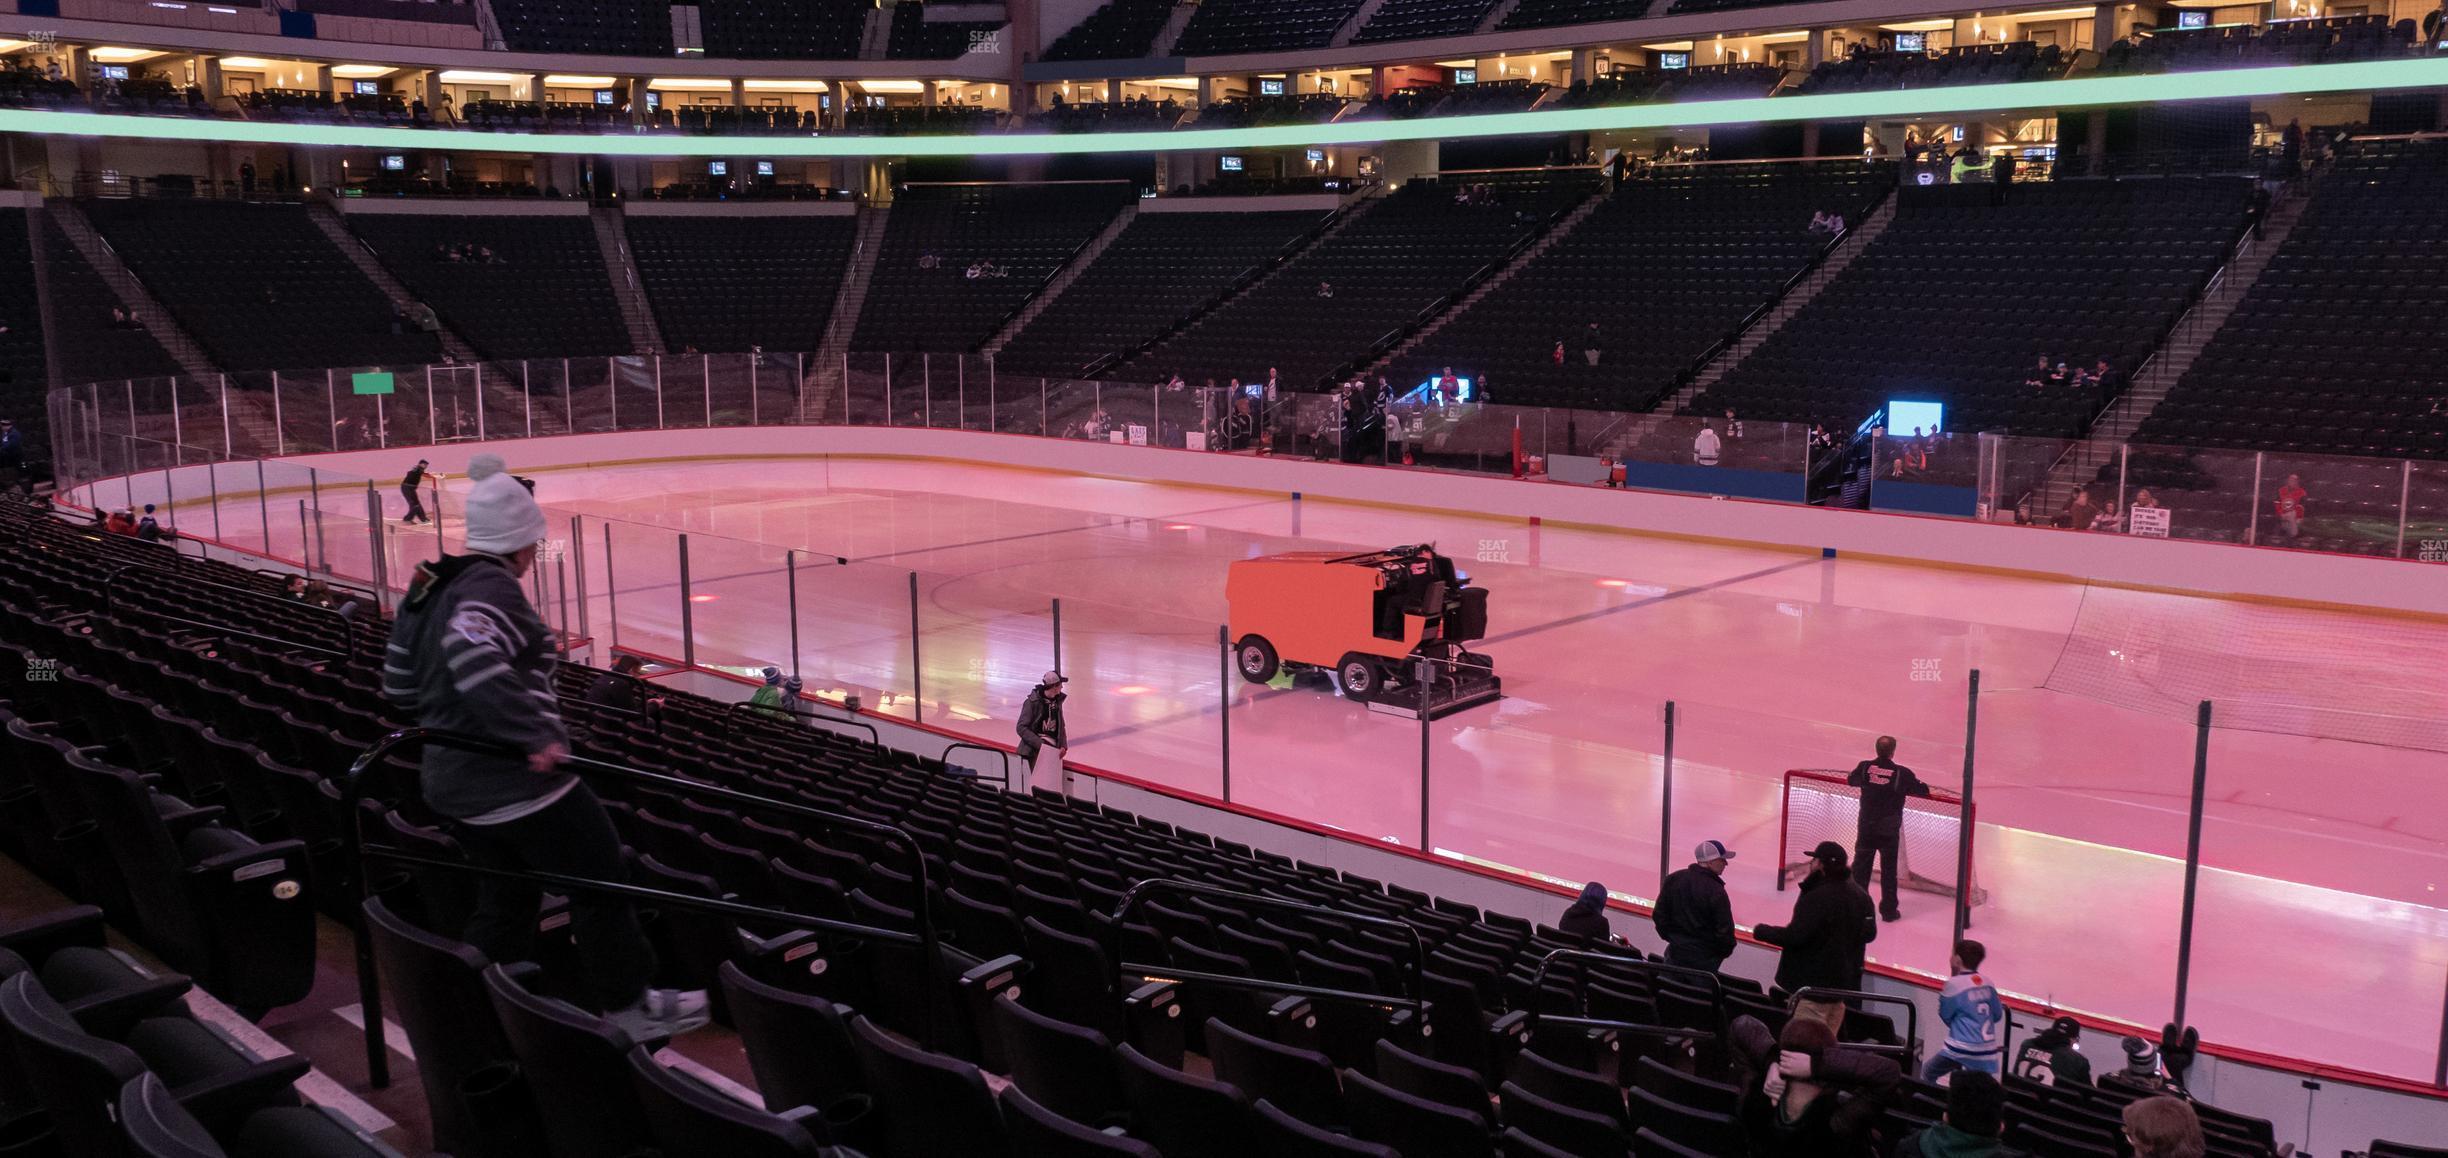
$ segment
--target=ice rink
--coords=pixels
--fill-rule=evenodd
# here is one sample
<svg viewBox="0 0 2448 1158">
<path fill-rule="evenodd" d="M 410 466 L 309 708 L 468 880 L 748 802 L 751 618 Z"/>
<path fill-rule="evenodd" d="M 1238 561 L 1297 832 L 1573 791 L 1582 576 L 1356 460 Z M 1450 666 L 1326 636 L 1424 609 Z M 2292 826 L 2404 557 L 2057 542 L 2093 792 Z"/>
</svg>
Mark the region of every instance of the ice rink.
<svg viewBox="0 0 2448 1158">
<path fill-rule="evenodd" d="M 1654 894 L 1660 864 L 1665 702 L 1676 704 L 1670 863 L 1706 838 L 1738 850 L 1727 877 L 1741 925 L 1785 920 L 1793 894 L 1774 891 L 1781 777 L 1788 768 L 1849 768 L 1882 732 L 1900 737 L 1899 760 L 1943 788 L 1962 782 L 1970 673 L 1978 669 L 1976 878 L 1989 900 L 1973 914 L 1994 982 L 2019 996 L 2155 1027 L 2170 1016 L 2199 699 L 2214 700 L 2190 1014 L 2208 1041 L 2405 1078 L 2430 1079 L 2448 986 L 2448 929 L 2437 888 L 2448 871 L 2445 623 L 2085 586 L 2079 583 L 1457 515 L 935 462 L 840 460 L 575 468 L 538 474 L 558 534 L 576 514 L 590 634 L 600 643 L 676 657 L 685 613 L 700 664 L 798 670 L 810 691 L 858 690 L 867 706 L 928 724 L 1008 744 L 1019 700 L 1055 657 L 1053 601 L 1059 598 L 1073 763 L 1211 796 L 1227 795 L 1222 718 L 1229 698 L 1232 803 L 1403 845 L 1459 856 L 1642 898 Z M 1507 697 L 1430 725 L 1424 760 L 1421 726 L 1317 691 L 1228 681 L 1217 642 L 1228 561 L 1283 549 L 1371 548 L 1432 541 L 1492 593 L 1487 641 Z M 1903 921 L 1883 927 L 1873 959 L 1925 973 L 1945 973 L 1949 902 L 1907 891 Z M 223 512 L 240 539 L 252 508 Z M 677 547 L 689 534 L 687 603 Z M 300 534 L 274 517 L 275 544 Z"/>
</svg>

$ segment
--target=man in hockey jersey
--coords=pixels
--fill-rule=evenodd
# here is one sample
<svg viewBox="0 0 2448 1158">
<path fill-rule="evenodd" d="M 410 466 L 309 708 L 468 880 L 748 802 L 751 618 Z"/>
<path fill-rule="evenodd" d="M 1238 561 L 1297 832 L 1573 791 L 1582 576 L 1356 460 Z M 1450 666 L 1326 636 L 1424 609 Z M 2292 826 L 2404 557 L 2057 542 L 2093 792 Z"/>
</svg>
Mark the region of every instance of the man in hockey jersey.
<svg viewBox="0 0 2448 1158">
<path fill-rule="evenodd" d="M 1958 1070 L 1975 1070 L 1995 1077 L 2001 1072 L 2003 1059 L 2003 1035 L 2007 1012 L 1996 989 L 1979 970 L 1985 959 L 1985 946 L 1977 940 L 1958 940 L 1953 951 L 1951 975 L 1940 992 L 1939 1013 L 1947 1035 L 1940 1049 L 1924 1066 L 1921 1079 L 1935 1084 Z"/>
<path fill-rule="evenodd" d="M 1875 759 L 1860 762 L 1849 775 L 1847 783 L 1860 791 L 1853 869 L 1854 881 L 1866 891 L 1870 882 L 1873 855 L 1880 859 L 1880 917 L 1890 922 L 1900 919 L 1897 856 L 1905 804 L 1908 797 L 1929 797 L 1932 792 L 1910 769 L 1893 761 L 1898 742 L 1891 736 L 1877 737 Z"/>
</svg>

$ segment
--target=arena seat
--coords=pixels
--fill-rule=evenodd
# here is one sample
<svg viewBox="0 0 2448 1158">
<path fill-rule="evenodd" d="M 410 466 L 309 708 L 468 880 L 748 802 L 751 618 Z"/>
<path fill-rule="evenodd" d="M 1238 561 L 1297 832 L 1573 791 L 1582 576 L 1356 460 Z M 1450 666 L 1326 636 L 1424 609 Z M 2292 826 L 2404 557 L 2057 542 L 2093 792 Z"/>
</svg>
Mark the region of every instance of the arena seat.
<svg viewBox="0 0 2448 1158">
<path fill-rule="evenodd" d="M 1535 1094 L 1509 1081 L 1499 1088 L 1498 1096 L 1503 1112 L 1503 1124 L 1508 1131 L 1517 1130 L 1543 1143 L 1573 1154 L 1617 1154 L 1625 1148 L 1626 1136 L 1622 1123 L 1604 1115 L 1583 1110 Z"/>
<path fill-rule="evenodd" d="M 15 1050 L 33 1096 L 46 1108 L 63 1153 L 102 1155 L 118 1152 L 122 1141 L 114 1110 L 122 1087 L 148 1073 L 157 1074 L 180 1104 L 216 1137 L 232 1133 L 255 1112 L 269 1107 L 298 1105 L 291 1084 L 308 1071 L 308 1062 L 295 1055 L 268 1061 L 230 1043 L 185 1015 L 146 1018 L 129 1027 L 123 1041 L 112 1041 L 86 1033 L 28 972 L 0 981 L 0 1036 Z"/>
<path fill-rule="evenodd" d="M 738 1158 L 812 1158 L 821 1152 L 816 1137 L 802 1122 L 817 1116 L 812 1106 L 779 1113 L 750 1107 L 656 1060 L 643 1046 L 633 1046 L 626 1055 L 635 1093 L 651 1131 L 650 1136 L 664 1154 L 698 1153 Z"/>
<path fill-rule="evenodd" d="M 1015 1158 L 1159 1158 L 1160 1152 L 1148 1143 L 1110 1129 L 1101 1130 L 1063 1116 L 1034 1101 L 1016 1085 L 1004 1088 L 997 1098 Z"/>
<path fill-rule="evenodd" d="M 985 341 L 1004 318 L 1019 307 L 1083 245 L 1095 237 L 1136 194 L 1128 183 L 989 186 L 909 185 L 898 191 L 851 346 L 854 351 L 904 351 L 965 352 Z"/>
<path fill-rule="evenodd" d="M 511 1153 L 521 1145 L 541 1147 L 541 1122 L 483 980 L 489 963 L 479 951 L 457 940 L 416 927 L 394 914 L 381 898 L 366 900 L 363 915 L 386 988 L 387 1012 L 400 1024 L 413 1049 L 437 1148 L 455 1154 Z"/>
<path fill-rule="evenodd" d="M 1175 49 L 1176 55 L 1195 56 L 1284 51 L 1325 47 L 1344 22 L 1361 7 L 1362 0 L 1207 0 L 1201 3 L 1182 33 Z"/>
<path fill-rule="evenodd" d="M 1487 1121 L 1482 1115 L 1417 1098 L 1358 1074 L 1345 1074 L 1344 1085 L 1356 1137 L 1390 1146 L 1407 1158 L 1488 1158 L 1494 1152 Z"/>
<path fill-rule="evenodd" d="M 956 58 L 978 50 L 980 37 L 1000 37 L 1008 25 L 1003 21 L 930 20 L 925 17 L 925 0 L 904 0 L 892 6 L 888 30 L 887 57 L 897 60 L 939 60 Z"/>
<path fill-rule="evenodd" d="M 698 7 L 707 56 L 737 59 L 848 60 L 858 57 L 866 18 L 873 6 L 860 0 L 701 0 Z"/>
<path fill-rule="evenodd" d="M 1115 1073 L 1112 1042 L 1102 1033 L 1039 1013 L 1007 995 L 993 1001 L 989 1030 L 999 1038 L 1013 1085 L 1049 1111 L 1074 1121 L 1102 1126 L 1127 1112 L 1127 1103 Z"/>
<path fill-rule="evenodd" d="M 1250 1100 L 1240 1089 L 1228 1083 L 1198 1077 L 1153 1061 L 1127 1044 L 1116 1049 L 1121 1085 L 1130 1109 L 1134 1133 L 1157 1147 L 1168 1158 L 1232 1158 L 1252 1152 Z"/>
<path fill-rule="evenodd" d="M 399 1153 L 327 1109 L 274 1105 L 250 1113 L 237 1125 L 226 1149 L 180 1101 L 156 1073 L 144 1072 L 127 1082 L 114 1103 L 130 1158 L 280 1158 L 309 1155 L 337 1158 L 400 1158 Z"/>
<path fill-rule="evenodd" d="M 674 350 L 741 352 L 759 348 L 776 351 L 815 351 L 821 346 L 856 235 L 856 218 L 848 215 L 763 217 L 624 215 L 632 256 L 666 344 Z"/>
<path fill-rule="evenodd" d="M 906 1045 L 861 1016 L 851 1018 L 850 1027 L 865 1082 L 874 1095 L 883 1120 L 881 1136 L 887 1140 L 886 1152 L 908 1154 L 959 1154 L 995 1158 L 1011 1153 L 998 1107 L 979 1070 L 968 1063 Z"/>
<path fill-rule="evenodd" d="M 1503 30 L 1540 28 L 1605 21 L 1638 19 L 1645 14 L 1650 5 L 1650 0 L 1522 0 L 1498 27 Z"/>
<path fill-rule="evenodd" d="M 1330 373 L 1416 320 L 1423 310 L 1466 288 L 1472 279 L 1597 190 L 1598 178 L 1593 170 L 1511 172 L 1409 182 L 1282 266 L 1264 282 L 1126 363 L 1131 374 L 1178 374 L 1189 380 L 1263 382 L 1272 366 L 1287 389 L 1313 389 Z"/>
<path fill-rule="evenodd" d="M 1803 165 L 1720 165 L 1660 168 L 1621 186 L 1590 217 L 1494 291 L 1454 316 L 1387 368 L 1394 382 L 1404 387 L 1428 380 L 1446 365 L 1489 381 L 1491 398 L 1506 404 L 1628 410 L 1651 409 L 1699 355 L 1765 305 L 1829 243 L 1806 228 L 1813 213 L 1836 211 L 1855 224 L 1893 187 L 1893 166 L 1844 162 Z M 1597 325 L 1600 365 L 1589 367 L 1582 353 L 1587 325 Z"/>
<path fill-rule="evenodd" d="M 1099 358 L 1128 351 L 1157 337 L 1187 314 L 1246 277 L 1256 276 L 1325 218 L 1320 212 L 1140 213 L 1066 290 L 995 355 L 998 374 L 1077 376 Z"/>
<path fill-rule="evenodd" d="M 325 367 L 437 361 L 440 350 L 434 338 L 401 325 L 383 292 L 364 277 L 296 205 L 133 199 L 80 202 L 80 207 L 145 286 L 225 371 L 318 370 Z"/>
<path fill-rule="evenodd" d="M 516 973 L 497 963 L 487 967 L 482 975 L 492 1007 L 538 1111 L 550 1153 L 560 1158 L 623 1153 L 652 1129 L 636 1097 L 604 1097 L 610 1091 L 628 1092 L 632 1079 L 626 1058 L 635 1042 L 613 1022 L 531 990 L 524 979 L 538 972 L 522 964 Z"/>
<path fill-rule="evenodd" d="M 669 0 L 499 0 L 493 5 L 503 38 L 513 51 L 668 57 L 673 53 Z"/>
<path fill-rule="evenodd" d="M 582 216 L 513 216 L 350 213 L 346 222 L 408 289 L 437 312 L 448 327 L 488 358 L 544 358 L 629 354 L 632 340 L 613 300 L 601 250 L 588 220 Z M 491 254 L 474 260 L 448 260 L 458 247 L 476 247 Z"/>
<path fill-rule="evenodd" d="M 1474 31 L 1486 14 L 1496 6 L 1497 0 L 1386 0 L 1353 37 L 1353 43 L 1374 43 L 1393 40 L 1458 35 Z"/>
<path fill-rule="evenodd" d="M 1271 1102 L 1286 1113 L 1318 1127 L 1339 1131 L 1349 1126 L 1334 1062 L 1322 1052 L 1281 1043 L 1240 1030 L 1218 1020 L 1210 1020 L 1204 1029 L 1208 1053 L 1217 1080 L 1236 1086 L 1252 1099 Z"/>
<path fill-rule="evenodd" d="M 1987 184 L 1902 188 L 1894 222 L 1783 326 L 1692 404 L 1691 413 L 1714 415 L 1733 408 L 1744 419 L 1818 423 L 1848 431 L 1892 397 L 1935 394 L 1947 404 L 1949 428 L 2065 438 L 2081 431 L 2105 399 L 2086 389 L 2037 390 L 2023 384 L 2038 356 L 2086 367 L 2104 357 L 2120 375 L 2129 375 L 2148 357 L 2226 257 L 2244 229 L 2248 183 L 2234 178 L 2127 180 L 2012 185 L 2001 206 Z"/>
<path fill-rule="evenodd" d="M 80 384 L 102 380 L 168 376 L 181 370 L 147 330 L 113 323 L 112 310 L 124 304 L 79 253 L 47 211 L 40 220 L 50 308 L 47 314 L 35 297 L 36 283 L 28 267 L 32 259 L 23 224 L 25 210 L 0 210 L 0 268 L 27 272 L 0 285 L 0 309 L 9 320 L 6 334 L 0 334 L 0 397 L 15 397 L 20 422 L 40 407 L 38 399 L 47 381 L 43 361 L 44 324 L 51 327 L 63 383 Z"/>
<path fill-rule="evenodd" d="M 1176 6 L 1172 0 L 1109 0 L 1060 36 L 1047 48 L 1042 59 L 1049 62 L 1091 60 L 1130 59 L 1148 55 Z"/>
</svg>

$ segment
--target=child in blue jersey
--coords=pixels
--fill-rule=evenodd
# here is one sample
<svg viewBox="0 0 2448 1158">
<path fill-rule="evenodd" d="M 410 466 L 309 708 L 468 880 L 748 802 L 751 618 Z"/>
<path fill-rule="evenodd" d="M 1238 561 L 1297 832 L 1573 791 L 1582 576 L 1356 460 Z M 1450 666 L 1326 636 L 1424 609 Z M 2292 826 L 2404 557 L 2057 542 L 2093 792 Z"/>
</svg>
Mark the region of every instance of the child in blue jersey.
<svg viewBox="0 0 2448 1158">
<path fill-rule="evenodd" d="M 1996 1077 L 2002 1070 L 2004 1029 L 2007 1012 L 1997 991 L 1978 970 L 1985 959 L 1985 945 L 1968 939 L 1957 941 L 1953 953 L 1952 974 L 1941 990 L 1939 1001 L 1940 1019 L 1946 1029 L 1946 1039 L 1939 1052 L 1926 1063 L 1921 1079 L 1935 1083 L 1957 1070 L 1976 1070 Z"/>
</svg>

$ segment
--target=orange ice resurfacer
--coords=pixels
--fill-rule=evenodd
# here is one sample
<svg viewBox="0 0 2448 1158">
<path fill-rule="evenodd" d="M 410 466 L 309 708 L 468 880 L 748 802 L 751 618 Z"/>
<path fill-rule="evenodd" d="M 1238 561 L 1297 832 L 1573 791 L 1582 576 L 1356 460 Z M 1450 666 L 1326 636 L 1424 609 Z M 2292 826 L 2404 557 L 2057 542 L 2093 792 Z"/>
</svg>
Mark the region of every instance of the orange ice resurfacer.
<svg viewBox="0 0 2448 1158">
<path fill-rule="evenodd" d="M 1293 552 L 1231 562 L 1227 584 L 1231 638 L 1236 640 L 1234 662 L 1246 680 L 1265 684 L 1284 671 L 1329 673 L 1345 697 L 1391 714 L 1436 718 L 1499 698 L 1502 689 L 1489 660 L 1463 646 L 1486 634 L 1487 595 L 1428 544 L 1367 553 Z"/>
</svg>

